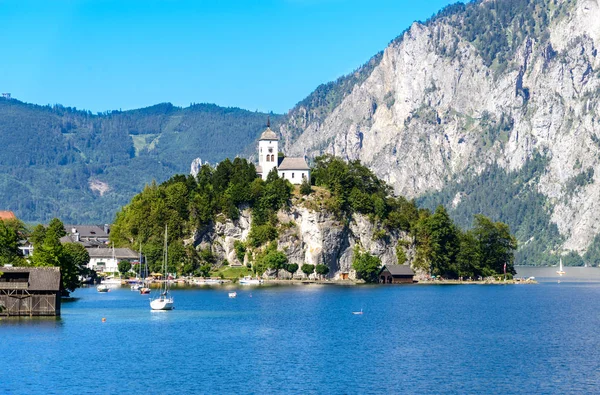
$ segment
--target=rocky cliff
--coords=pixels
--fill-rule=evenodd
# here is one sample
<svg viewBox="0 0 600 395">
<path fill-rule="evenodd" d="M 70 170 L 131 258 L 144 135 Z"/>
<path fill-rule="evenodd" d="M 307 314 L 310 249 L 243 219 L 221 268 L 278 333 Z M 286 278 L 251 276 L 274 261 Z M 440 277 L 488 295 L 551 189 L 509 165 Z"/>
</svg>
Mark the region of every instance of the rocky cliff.
<svg viewBox="0 0 600 395">
<path fill-rule="evenodd" d="M 482 176 L 493 166 L 515 175 L 536 155 L 543 157 L 545 165 L 533 182 L 524 186 L 543 196 L 543 206 L 550 219 L 548 226 L 556 224 L 561 237 L 553 251 L 568 250 L 583 254 L 600 231 L 600 55 L 600 5 L 598 0 L 496 1 L 478 2 L 450 7 L 426 23 L 415 23 L 369 63 L 370 67 L 358 70 L 352 86 L 328 111 L 300 103 L 288 116 L 288 123 L 281 127 L 287 154 L 313 157 L 325 153 L 332 153 L 350 160 L 359 159 L 395 188 L 395 192 L 411 197 L 419 197 L 461 182 L 468 177 Z M 535 242 L 536 235 L 523 228 L 519 238 L 522 243 Z M 466 200 L 458 193 L 450 202 L 455 207 Z M 310 222 L 308 213 L 299 211 L 299 223 Z M 334 230 L 329 237 L 337 237 Z"/>
<path fill-rule="evenodd" d="M 278 249 L 285 252 L 289 263 L 297 263 L 300 269 L 303 264 L 326 265 L 330 268 L 330 278 L 339 279 L 345 273 L 350 278 L 355 278 L 355 273 L 352 269 L 352 261 L 355 245 L 380 258 L 383 264 L 398 264 L 396 249 L 399 244 L 404 249 L 408 264 L 413 260 L 414 252 L 410 245 L 412 240 L 403 232 L 393 232 L 382 236 L 378 235 L 379 226 L 364 215 L 356 214 L 348 221 L 339 220 L 331 213 L 321 207 L 317 208 L 303 200 L 295 199 L 290 208 L 278 212 Z M 247 264 L 252 253 L 246 253 L 243 263 L 238 259 L 234 245 L 236 241 L 246 242 L 250 231 L 251 223 L 251 209 L 243 209 L 238 220 L 232 220 L 222 217 L 205 228 L 198 230 L 189 242 L 202 249 L 209 248 L 216 257 L 218 262 L 222 263 L 226 260 L 233 266 Z M 299 268 L 296 276 L 304 275 Z M 280 276 L 285 277 L 285 271 L 280 271 Z"/>
</svg>

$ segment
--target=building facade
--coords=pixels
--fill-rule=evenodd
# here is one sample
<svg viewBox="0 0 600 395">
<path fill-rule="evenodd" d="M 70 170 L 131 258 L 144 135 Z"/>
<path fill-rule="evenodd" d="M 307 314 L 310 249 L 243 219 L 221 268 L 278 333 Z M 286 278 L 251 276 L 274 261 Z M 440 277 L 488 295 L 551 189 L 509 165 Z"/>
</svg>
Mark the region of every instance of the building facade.
<svg viewBox="0 0 600 395">
<path fill-rule="evenodd" d="M 277 169 L 278 175 L 293 184 L 301 184 L 305 178 L 310 182 L 310 168 L 304 158 L 282 157 L 277 156 L 279 151 L 278 144 L 279 139 L 276 133 L 271 130 L 268 122 L 267 128 L 261 135 L 258 145 L 258 152 L 259 164 L 256 169 L 258 174 L 266 181 L 268 175 L 273 169 Z"/>
</svg>

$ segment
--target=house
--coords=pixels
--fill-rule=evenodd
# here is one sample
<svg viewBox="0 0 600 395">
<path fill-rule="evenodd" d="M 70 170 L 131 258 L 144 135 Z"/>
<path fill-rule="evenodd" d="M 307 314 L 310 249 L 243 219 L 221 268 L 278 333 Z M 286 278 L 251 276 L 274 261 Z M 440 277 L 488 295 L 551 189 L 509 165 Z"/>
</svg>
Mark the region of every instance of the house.
<svg viewBox="0 0 600 395">
<path fill-rule="evenodd" d="M 379 283 L 384 284 L 396 284 L 413 283 L 414 273 L 409 265 L 384 265 L 379 274 Z"/>
<path fill-rule="evenodd" d="M 305 178 L 310 181 L 310 168 L 304 158 L 300 157 L 296 158 L 292 157 L 278 157 L 278 135 L 270 129 L 270 121 L 268 121 L 266 130 L 261 135 L 259 140 L 258 149 L 259 164 L 256 168 L 257 173 L 261 176 L 263 180 L 266 180 L 269 172 L 275 168 L 277 170 L 279 177 L 283 178 L 289 181 L 293 184 L 301 184 Z"/>
<path fill-rule="evenodd" d="M 79 243 L 84 245 L 84 247 L 91 247 L 107 245 L 109 241 L 110 226 L 106 224 L 102 226 L 96 225 L 65 225 L 65 231 L 67 235 L 60 239 L 62 243 L 71 242 Z"/>
<path fill-rule="evenodd" d="M 6 267 L 0 267 L 0 304 L 0 315 L 17 316 L 59 316 L 61 304 L 60 293 L 61 277 L 60 268 L 56 267 Z"/>
<path fill-rule="evenodd" d="M 0 220 L 4 221 L 7 220 L 16 220 L 17 218 L 14 213 L 15 212 L 9 211 L 0 211 Z"/>
<path fill-rule="evenodd" d="M 118 272 L 118 263 L 122 261 L 134 262 L 139 260 L 138 253 L 128 248 L 103 248 L 97 247 L 95 248 L 86 248 L 90 256 L 90 261 L 87 266 L 89 268 L 98 272 L 110 273 L 113 272 Z"/>
</svg>

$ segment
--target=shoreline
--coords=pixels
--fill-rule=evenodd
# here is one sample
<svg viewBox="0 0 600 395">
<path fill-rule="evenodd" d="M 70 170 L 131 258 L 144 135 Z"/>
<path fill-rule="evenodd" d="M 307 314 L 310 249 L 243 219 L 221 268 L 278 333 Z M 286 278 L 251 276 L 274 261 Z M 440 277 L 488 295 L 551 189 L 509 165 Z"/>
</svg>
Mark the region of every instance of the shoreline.
<svg viewBox="0 0 600 395">
<path fill-rule="evenodd" d="M 179 280 L 171 280 L 174 287 L 182 287 L 201 288 L 219 286 L 239 286 L 244 288 L 257 287 L 267 285 L 293 286 L 310 285 L 326 285 L 349 286 L 358 286 L 363 285 L 376 286 L 401 285 L 405 286 L 418 285 L 509 285 L 532 284 L 538 284 L 538 280 L 532 279 L 516 278 L 518 279 L 500 280 L 427 280 L 415 281 L 411 283 L 389 284 L 371 283 L 367 283 L 361 280 L 330 280 L 326 279 L 322 280 L 296 279 L 265 279 L 262 285 L 243 285 L 232 279 L 220 279 L 221 283 L 205 284 L 196 284 L 192 281 L 188 280 L 183 281 Z M 150 285 L 157 285 L 163 282 L 154 280 Z M 120 286 L 129 286 L 129 282 L 123 281 Z"/>
</svg>

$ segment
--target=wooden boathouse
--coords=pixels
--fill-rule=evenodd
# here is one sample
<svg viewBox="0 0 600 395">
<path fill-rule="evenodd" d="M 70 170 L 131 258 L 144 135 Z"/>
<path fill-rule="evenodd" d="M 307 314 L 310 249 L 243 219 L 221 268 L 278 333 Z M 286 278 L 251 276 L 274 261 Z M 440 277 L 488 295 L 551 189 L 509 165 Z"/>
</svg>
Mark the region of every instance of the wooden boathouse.
<svg viewBox="0 0 600 395">
<path fill-rule="evenodd" d="M 60 316 L 60 291 L 61 277 L 60 268 L 56 267 L 0 267 L 0 316 Z"/>
<path fill-rule="evenodd" d="M 413 283 L 414 273 L 409 265 L 385 265 L 381 270 L 379 276 L 379 283 L 384 284 L 403 284 L 407 283 L 411 284 Z"/>
</svg>

